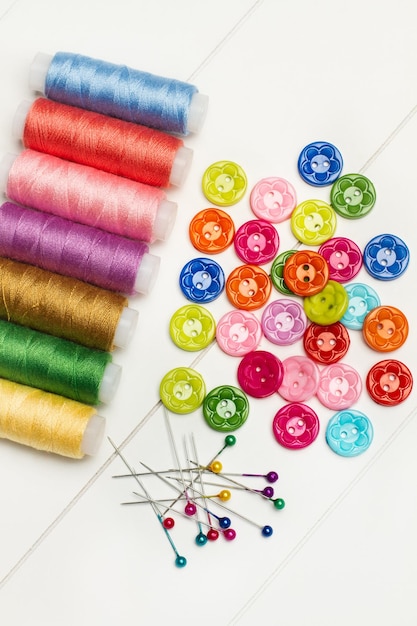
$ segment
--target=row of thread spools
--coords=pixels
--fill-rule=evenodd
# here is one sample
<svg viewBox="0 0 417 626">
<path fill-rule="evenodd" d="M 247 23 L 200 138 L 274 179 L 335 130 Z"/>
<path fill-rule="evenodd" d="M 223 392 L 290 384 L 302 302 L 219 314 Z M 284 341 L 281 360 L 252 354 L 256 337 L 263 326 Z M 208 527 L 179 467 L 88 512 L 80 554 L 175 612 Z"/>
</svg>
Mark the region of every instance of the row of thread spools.
<svg viewBox="0 0 417 626">
<path fill-rule="evenodd" d="M 159 269 L 159 258 L 149 252 L 152 242 L 167 239 L 175 220 L 176 204 L 168 200 L 165 191 L 170 185 L 180 186 L 185 180 L 193 153 L 184 145 L 183 136 L 201 130 L 208 100 L 194 85 L 75 54 L 60 52 L 51 57 L 37 54 L 29 72 L 31 89 L 42 96 L 18 106 L 12 132 L 24 143 L 19 155 L 6 155 L 0 165 L 1 188 L 7 200 L 0 206 L 0 437 L 36 448 L 74 458 L 96 453 L 104 432 L 104 418 L 97 414 L 97 405 L 112 399 L 120 378 L 121 368 L 112 361 L 112 349 L 128 345 L 136 325 L 137 311 L 129 306 L 127 295 L 150 292 Z"/>
</svg>

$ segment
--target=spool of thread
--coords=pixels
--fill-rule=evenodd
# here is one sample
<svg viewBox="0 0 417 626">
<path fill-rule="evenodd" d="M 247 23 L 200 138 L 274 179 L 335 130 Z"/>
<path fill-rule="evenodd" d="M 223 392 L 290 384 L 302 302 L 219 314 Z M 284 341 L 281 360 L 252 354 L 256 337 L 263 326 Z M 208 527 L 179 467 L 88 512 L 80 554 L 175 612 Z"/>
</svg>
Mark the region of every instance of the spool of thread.
<svg viewBox="0 0 417 626">
<path fill-rule="evenodd" d="M 97 451 L 104 435 L 105 423 L 104 418 L 98 415 L 95 408 L 54 394 L 6 380 L 0 378 L 0 438 L 7 439 L 40 450 L 78 459 L 86 455 L 94 455 Z"/>
<path fill-rule="evenodd" d="M 88 166 L 149 185 L 158 187 L 181 186 L 187 175 L 192 161 L 192 150 L 184 146 L 182 139 L 147 127 L 39 97 L 33 103 L 26 101 L 22 102 L 16 112 L 13 124 L 13 134 L 17 139 L 21 139 L 25 147 Z"/>
<path fill-rule="evenodd" d="M 52 100 L 105 114 L 114 117 L 169 132 L 184 135 L 190 132 L 199 132 L 204 122 L 208 104 L 207 96 L 200 94 L 195 86 L 176 80 L 158 76 L 122 65 L 110 63 L 83 55 L 65 52 L 58 52 L 53 56 L 42 53 L 36 55 L 30 69 L 29 84 L 32 89 L 45 95 Z"/>
<path fill-rule="evenodd" d="M 48 334 L 70 340 L 85 346 L 109 352 L 115 347 L 124 347 L 129 343 L 136 326 L 138 315 L 137 311 L 128 307 L 125 297 L 69 277 L 63 276 L 33 266 L 0 257 L 0 318 Z"/>
<path fill-rule="evenodd" d="M 130 295 L 137 293 L 149 294 L 156 280 L 160 263 L 160 258 L 149 253 L 149 244 L 130 239 L 46 213 L 23 207 L 11 202 L 5 202 L 0 207 L 0 256 L 31 264 L 47 270 L 84 281 L 105 289 Z"/>
<path fill-rule="evenodd" d="M 167 200 L 163 190 L 89 167 L 64 160 L 54 156 L 27 149 L 17 156 L 6 155 L 0 163 L 0 180 L 8 198 L 19 204 L 113 233 L 148 243 L 166 239 L 174 224 L 177 205 Z"/>
<path fill-rule="evenodd" d="M 0 377 L 70 398 L 79 402 L 92 405 L 111 402 L 120 381 L 121 367 L 111 362 L 113 357 L 107 352 L 90 349 L 70 341 L 42 333 L 4 320 L 0 320 Z"/>
</svg>

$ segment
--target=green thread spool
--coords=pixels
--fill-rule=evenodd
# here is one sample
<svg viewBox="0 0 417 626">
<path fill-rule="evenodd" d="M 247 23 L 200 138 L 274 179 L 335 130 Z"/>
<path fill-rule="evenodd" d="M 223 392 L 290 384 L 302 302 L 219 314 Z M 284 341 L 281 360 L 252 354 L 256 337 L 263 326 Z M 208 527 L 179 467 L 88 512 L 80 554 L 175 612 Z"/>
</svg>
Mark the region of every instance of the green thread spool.
<svg viewBox="0 0 417 626">
<path fill-rule="evenodd" d="M 112 357 L 108 352 L 87 348 L 79 344 L 5 321 L 0 319 L 0 377 L 32 387 L 37 388 L 90 405 L 95 405 L 101 402 L 109 402 L 113 396 L 120 380 L 121 367 L 112 363 Z"/>
</svg>

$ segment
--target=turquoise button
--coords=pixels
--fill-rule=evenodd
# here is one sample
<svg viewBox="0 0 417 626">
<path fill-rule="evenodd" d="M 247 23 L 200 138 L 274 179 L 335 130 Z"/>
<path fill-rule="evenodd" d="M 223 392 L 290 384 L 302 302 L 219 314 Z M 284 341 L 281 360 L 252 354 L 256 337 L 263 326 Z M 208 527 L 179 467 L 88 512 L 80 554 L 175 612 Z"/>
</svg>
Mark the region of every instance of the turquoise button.
<svg viewBox="0 0 417 626">
<path fill-rule="evenodd" d="M 338 412 L 331 418 L 327 426 L 326 433 L 326 440 L 330 448 L 336 453 L 345 457 L 354 457 L 366 451 L 372 443 L 373 435 L 373 429 L 372 424 L 366 415 L 357 410 L 347 409 Z"/>
<path fill-rule="evenodd" d="M 350 284 L 344 286 L 348 295 L 348 306 L 346 312 L 340 321 L 346 327 L 353 330 L 361 330 L 366 316 L 372 309 L 380 305 L 380 300 L 378 294 L 370 286 L 360 283 L 350 283 Z"/>
</svg>

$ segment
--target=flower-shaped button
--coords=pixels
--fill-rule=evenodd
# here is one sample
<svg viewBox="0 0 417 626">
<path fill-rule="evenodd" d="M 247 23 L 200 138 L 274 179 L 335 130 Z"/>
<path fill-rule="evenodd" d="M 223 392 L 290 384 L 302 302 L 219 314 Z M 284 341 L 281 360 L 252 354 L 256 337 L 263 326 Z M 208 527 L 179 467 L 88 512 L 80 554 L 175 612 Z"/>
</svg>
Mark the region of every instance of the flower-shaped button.
<svg viewBox="0 0 417 626">
<path fill-rule="evenodd" d="M 343 167 L 343 161 L 341 153 L 333 144 L 326 142 L 314 142 L 304 147 L 299 156 L 298 163 L 299 174 L 307 184 L 318 186 L 322 186 L 331 184 L 339 177 Z"/>
<path fill-rule="evenodd" d="M 261 350 L 251 352 L 244 356 L 239 365 L 237 372 L 238 382 L 243 391 L 252 396 L 257 398 L 261 398 L 269 396 L 276 392 L 281 384 L 283 376 L 283 366 L 280 360 L 270 352 Z"/>
<path fill-rule="evenodd" d="M 273 223 L 279 223 L 290 217 L 291 214 L 296 205 L 296 192 L 293 186 L 287 180 L 277 177 L 269 177 L 261 180 L 256 184 L 251 193 L 250 198 L 250 204 L 253 212 L 257 217 Z"/>
<path fill-rule="evenodd" d="M 273 420 L 273 433 L 277 441 L 283 446 L 290 449 L 302 449 L 312 444 L 317 437 L 319 432 L 319 420 L 317 415 L 311 408 L 304 404 L 296 402 L 290 403 L 282 407 L 276 414 Z"/>
<path fill-rule="evenodd" d="M 293 295 L 293 293 L 289 287 L 286 284 L 284 280 L 284 268 L 286 263 L 289 259 L 297 250 L 287 250 L 276 257 L 272 263 L 270 272 L 271 274 L 271 279 L 274 286 L 279 292 L 285 295 Z"/>
<path fill-rule="evenodd" d="M 294 235 L 298 240 L 307 245 L 320 245 L 332 237 L 335 233 L 337 221 L 335 212 L 331 206 L 322 200 L 306 200 L 297 206 L 292 213 L 291 218 L 291 229 Z"/>
<path fill-rule="evenodd" d="M 230 206 L 236 204 L 243 196 L 246 190 L 247 184 L 247 178 L 243 169 L 236 163 L 229 161 L 220 161 L 214 163 L 207 168 L 203 175 L 202 184 L 203 193 L 208 200 L 219 206 Z"/>
<path fill-rule="evenodd" d="M 373 183 L 365 176 L 358 174 L 347 174 L 339 178 L 332 187 L 330 195 L 331 199 L 331 205 L 338 214 L 345 218 L 354 219 L 360 218 L 368 214 L 374 206 L 376 201 L 376 193 Z"/>
<path fill-rule="evenodd" d="M 338 322 L 325 326 L 313 323 L 308 326 L 304 334 L 304 348 L 309 357 L 322 364 L 329 364 L 334 363 L 342 359 L 348 351 L 350 344 L 350 338 L 347 330 L 342 323 Z"/>
<path fill-rule="evenodd" d="M 367 450 L 371 444 L 373 439 L 373 429 L 372 424 L 366 415 L 359 411 L 352 409 L 346 409 L 336 413 L 329 421 L 326 430 L 326 440 L 330 448 L 336 453 L 345 457 L 352 457 L 357 456 Z"/>
<path fill-rule="evenodd" d="M 291 289 L 294 294 L 302 296 L 313 295 L 323 289 L 329 278 L 329 268 L 325 258 L 318 253 L 311 250 L 301 250 L 292 254 L 285 264 L 283 273 L 285 284 Z"/>
<path fill-rule="evenodd" d="M 347 310 L 341 320 L 341 322 L 348 328 L 354 330 L 361 330 L 366 316 L 371 310 L 380 305 L 380 298 L 373 288 L 368 285 L 360 283 L 351 283 L 345 286 L 349 301 Z"/>
<path fill-rule="evenodd" d="M 275 256 L 277 252 L 279 244 L 279 239 L 278 232 L 272 224 L 264 220 L 251 220 L 241 225 L 236 233 L 234 240 L 234 244 L 236 252 L 240 259 L 245 262 L 251 264 L 258 265 L 266 263 L 272 260 Z"/>
<path fill-rule="evenodd" d="M 369 312 L 364 321 L 362 330 L 365 341 L 372 348 L 378 351 L 385 352 L 396 350 L 403 345 L 407 338 L 409 328 L 407 319 L 403 313 L 397 307 L 380 305 Z"/>
<path fill-rule="evenodd" d="M 349 365 L 340 363 L 327 365 L 320 373 L 320 379 L 317 391 L 317 397 L 322 404 L 330 409 L 339 410 L 351 407 L 358 399 L 362 390 L 362 383 L 360 375 L 354 368 Z"/>
<path fill-rule="evenodd" d="M 208 425 L 215 430 L 223 432 L 228 432 L 233 431 L 241 427 L 245 422 L 249 414 L 249 403 L 246 394 L 239 388 L 232 386 L 218 386 L 210 391 L 204 399 L 203 406 L 203 415 Z"/>
<path fill-rule="evenodd" d="M 235 268 L 228 277 L 226 283 L 226 292 L 230 302 L 239 309 L 248 310 L 253 310 L 258 309 L 263 306 L 270 296 L 272 284 L 269 276 L 262 268 L 248 264 Z"/>
<path fill-rule="evenodd" d="M 191 242 L 195 248 L 201 252 L 212 254 L 216 254 L 221 252 L 232 244 L 235 230 L 233 221 L 228 214 L 219 209 L 213 208 L 208 208 L 197 213 L 191 221 L 189 227 L 189 234 Z"/>
<path fill-rule="evenodd" d="M 317 365 L 310 358 L 303 356 L 292 356 L 287 358 L 282 362 L 283 368 L 283 379 L 278 391 L 280 396 L 291 402 L 297 401 L 302 402 L 306 401 L 316 394 L 319 383 L 319 370 Z"/>
<path fill-rule="evenodd" d="M 335 280 L 341 283 L 345 283 L 355 277 L 358 273 L 362 265 L 362 252 L 355 242 L 345 237 L 335 237 L 322 244 L 318 251 L 327 261 L 329 268 L 329 275 L 330 279 Z"/>
<path fill-rule="evenodd" d="M 206 391 L 204 380 L 200 374 L 193 369 L 185 367 L 179 367 L 169 371 L 162 379 L 160 385 L 160 397 L 162 402 L 167 409 L 179 414 L 187 414 L 197 409 L 203 402 Z"/>
<path fill-rule="evenodd" d="M 410 369 L 403 363 L 396 360 L 385 360 L 377 363 L 369 370 L 366 379 L 366 385 L 369 395 L 376 403 L 386 406 L 395 406 L 407 399 L 412 390 L 413 384 L 413 379 Z"/>
<path fill-rule="evenodd" d="M 392 234 L 382 234 L 373 238 L 366 244 L 363 255 L 364 263 L 365 267 L 371 276 L 377 279 L 386 281 L 395 279 L 402 275 L 408 266 L 410 256 L 408 248 L 402 239 Z"/>
<path fill-rule="evenodd" d="M 303 336 L 307 323 L 306 317 L 303 308 L 297 301 L 291 299 L 283 298 L 274 301 L 267 305 L 262 314 L 261 322 L 263 331 L 266 338 L 273 343 L 279 345 L 289 345 L 294 343 Z"/>
<path fill-rule="evenodd" d="M 242 356 L 256 349 L 259 344 L 262 337 L 262 329 L 261 324 L 254 314 L 248 311 L 235 310 L 225 314 L 218 320 L 216 332 L 216 337 L 219 347 L 226 353 L 233 356 Z"/>
<path fill-rule="evenodd" d="M 348 305 L 348 295 L 345 288 L 336 281 L 329 280 L 322 291 L 312 296 L 307 296 L 303 301 L 305 313 L 311 321 L 321 325 L 329 325 L 341 320 L 347 309 Z"/>
<path fill-rule="evenodd" d="M 179 281 L 181 289 L 186 298 L 197 303 L 207 303 L 212 301 L 218 297 L 224 289 L 225 281 L 224 273 L 220 265 L 211 259 L 203 258 L 197 258 L 188 262 L 181 271 Z"/>
<path fill-rule="evenodd" d="M 197 351 L 202 349 L 209 345 L 214 338 L 216 330 L 216 324 L 213 316 L 208 310 L 199 305 L 186 305 L 177 310 L 171 318 L 170 323 L 169 330 L 171 338 L 176 345 L 184 350 L 191 351 Z"/>
</svg>

